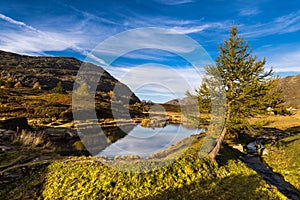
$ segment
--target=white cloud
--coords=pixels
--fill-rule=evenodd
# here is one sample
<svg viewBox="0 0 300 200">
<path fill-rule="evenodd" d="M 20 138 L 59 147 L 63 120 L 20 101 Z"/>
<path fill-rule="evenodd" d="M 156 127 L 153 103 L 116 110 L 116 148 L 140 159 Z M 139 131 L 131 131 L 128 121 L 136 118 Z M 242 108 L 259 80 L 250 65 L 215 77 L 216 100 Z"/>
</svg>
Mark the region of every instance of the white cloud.
<svg viewBox="0 0 300 200">
<path fill-rule="evenodd" d="M 268 56 L 269 63 L 268 61 L 267 63 L 268 65 L 274 67 L 274 71 L 279 72 L 299 72 L 300 74 L 300 50 L 293 52 L 283 52 L 275 54 Z"/>
<path fill-rule="evenodd" d="M 163 102 L 167 100 L 184 97 L 187 90 L 194 92 L 194 89 L 199 87 L 203 76 L 204 76 L 204 72 L 203 68 L 195 68 L 191 67 L 179 68 L 172 68 L 167 66 L 155 64 L 148 64 L 130 68 L 126 67 L 111 67 L 106 70 L 123 83 L 127 85 L 130 89 L 142 99 L 148 99 L 144 97 L 153 97 L 152 101 L 159 102 Z"/>
<path fill-rule="evenodd" d="M 84 54 L 86 50 L 77 45 L 84 42 L 82 38 L 74 36 L 74 37 L 69 33 L 60 33 L 54 32 L 42 31 L 30 26 L 23 22 L 15 20 L 0 13 L 0 19 L 4 20 L 9 23 L 13 25 L 17 25 L 18 26 L 8 29 L 0 30 L 0 34 L 1 38 L 0 41 L 0 47 L 1 49 L 18 53 L 34 55 L 41 53 L 45 51 L 61 51 L 69 48 Z"/>
<path fill-rule="evenodd" d="M 12 24 L 15 24 L 16 25 L 25 27 L 31 30 L 37 31 L 39 31 L 34 28 L 25 24 L 24 22 L 18 21 L 11 18 L 0 13 L 0 19 L 4 20 Z"/>
</svg>

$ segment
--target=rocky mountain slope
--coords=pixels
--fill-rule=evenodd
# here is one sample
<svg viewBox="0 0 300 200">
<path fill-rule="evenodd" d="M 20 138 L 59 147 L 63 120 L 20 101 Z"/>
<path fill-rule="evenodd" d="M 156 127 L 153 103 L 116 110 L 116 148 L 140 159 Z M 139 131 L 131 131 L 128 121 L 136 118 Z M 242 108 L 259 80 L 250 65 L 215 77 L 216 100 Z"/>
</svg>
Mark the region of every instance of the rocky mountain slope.
<svg viewBox="0 0 300 200">
<path fill-rule="evenodd" d="M 14 116 L 35 117 L 52 116 L 53 110 L 55 110 L 55 117 L 61 113 L 68 117 L 71 121 L 72 114 L 70 109 L 72 100 L 71 95 L 78 70 L 83 64 L 93 71 L 88 72 L 94 74 L 94 78 L 97 78 L 96 83 L 98 82 L 95 98 L 97 114 L 98 118 L 111 118 L 112 116 L 110 108 L 113 96 L 122 105 L 133 104 L 140 101 L 138 97 L 125 85 L 117 80 L 101 67 L 90 63 L 85 63 L 74 58 L 66 57 L 39 57 L 20 55 L 8 52 L 0 51 L 0 84 L 2 95 L 1 97 L 0 116 Z M 68 94 L 59 96 L 44 96 L 41 94 L 53 94 L 53 90 L 57 85 L 61 81 L 63 89 L 67 90 Z M 35 84 L 39 84 L 39 90 L 33 88 Z M 114 94 L 114 88 L 117 86 L 119 92 Z M 95 76 L 95 73 L 101 73 L 101 77 Z M 16 110 L 17 113 L 9 114 Z M 53 101 L 55 97 L 58 101 Z M 60 101 L 61 105 L 57 105 Z"/>
<path fill-rule="evenodd" d="M 71 91 L 73 88 L 73 84 L 78 70 L 83 63 L 83 62 L 71 57 L 37 57 L 21 55 L 16 54 L 2 51 L 0 51 L 0 78 L 13 80 L 15 82 L 20 81 L 24 87 L 32 87 L 34 83 L 39 82 L 43 90 L 48 90 L 52 89 L 61 81 L 65 89 Z M 100 71 L 104 71 L 99 81 L 98 91 L 104 92 L 108 92 L 113 90 L 115 86 L 119 81 L 112 76 L 107 72 L 102 69 L 101 67 L 90 64 L 92 66 L 96 68 Z M 133 102 L 139 102 L 139 100 L 130 90 L 125 84 L 119 83 L 122 85 L 122 89 L 127 93 L 132 94 L 131 98 Z"/>
<path fill-rule="evenodd" d="M 278 86 L 282 91 L 284 97 L 286 101 L 286 104 L 289 108 L 289 106 L 296 107 L 300 107 L 300 73 L 299 75 L 291 76 L 280 78 Z"/>
</svg>

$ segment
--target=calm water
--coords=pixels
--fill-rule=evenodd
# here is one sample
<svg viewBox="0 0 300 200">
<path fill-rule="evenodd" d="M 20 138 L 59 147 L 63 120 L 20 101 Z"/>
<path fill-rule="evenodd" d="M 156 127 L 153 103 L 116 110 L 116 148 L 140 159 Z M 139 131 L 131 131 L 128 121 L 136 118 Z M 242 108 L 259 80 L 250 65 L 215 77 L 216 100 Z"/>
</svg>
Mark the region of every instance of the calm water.
<svg viewBox="0 0 300 200">
<path fill-rule="evenodd" d="M 202 129 L 187 129 L 181 125 L 177 125 L 169 124 L 163 128 L 154 128 L 156 129 L 142 127 L 139 125 L 135 126 L 128 134 L 127 136 L 117 141 L 109 146 L 101 152 L 100 151 L 99 155 L 104 155 L 108 157 L 113 157 L 117 155 L 139 155 L 145 157 L 147 157 L 156 152 L 162 151 L 163 150 L 174 144 L 178 141 L 190 136 L 194 134 L 197 134 L 205 131 Z"/>
</svg>

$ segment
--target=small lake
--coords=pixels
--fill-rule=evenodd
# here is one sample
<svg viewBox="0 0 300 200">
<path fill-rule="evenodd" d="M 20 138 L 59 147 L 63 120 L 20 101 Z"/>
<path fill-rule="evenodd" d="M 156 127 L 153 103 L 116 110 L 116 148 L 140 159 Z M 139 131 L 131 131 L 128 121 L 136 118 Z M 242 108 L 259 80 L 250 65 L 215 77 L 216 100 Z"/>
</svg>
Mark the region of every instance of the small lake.
<svg viewBox="0 0 300 200">
<path fill-rule="evenodd" d="M 206 131 L 203 129 L 189 129 L 181 125 L 176 124 L 169 124 L 162 128 L 149 128 L 141 127 L 140 125 L 136 125 L 124 138 L 120 139 L 114 143 L 113 143 L 97 155 L 110 157 L 126 155 L 138 155 L 144 157 L 148 157 L 152 154 L 164 150 L 179 141 L 192 135 L 200 133 Z"/>
</svg>

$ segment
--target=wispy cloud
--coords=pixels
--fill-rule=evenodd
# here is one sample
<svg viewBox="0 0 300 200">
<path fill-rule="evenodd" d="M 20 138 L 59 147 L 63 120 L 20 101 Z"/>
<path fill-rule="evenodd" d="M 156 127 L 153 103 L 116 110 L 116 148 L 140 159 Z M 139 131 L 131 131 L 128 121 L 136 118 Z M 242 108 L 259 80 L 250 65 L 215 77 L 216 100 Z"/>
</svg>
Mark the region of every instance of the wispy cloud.
<svg viewBox="0 0 300 200">
<path fill-rule="evenodd" d="M 290 14 L 278 17 L 271 21 L 267 23 L 263 23 L 251 25 L 245 25 L 241 24 L 240 26 L 243 31 L 244 31 L 244 35 L 247 37 L 259 37 L 277 34 L 281 34 L 299 31 L 300 29 L 300 9 L 299 11 L 291 13 Z"/>
<path fill-rule="evenodd" d="M 251 8 L 248 8 L 240 10 L 239 15 L 242 16 L 251 16 L 259 14 L 261 12 L 259 10 L 254 8 L 250 9 Z"/>
<path fill-rule="evenodd" d="M 290 51 L 284 53 L 280 52 L 277 53 L 269 56 L 268 58 L 269 62 L 267 63 L 269 66 L 273 66 L 275 71 L 278 72 L 296 72 L 300 73 L 300 48 L 298 51 L 294 51 L 290 52 Z"/>
<path fill-rule="evenodd" d="M 15 20 L 11 18 L 0 13 L 0 19 L 4 20 L 12 24 L 25 27 L 26 28 L 34 31 L 38 31 L 38 30 L 32 27 L 25 24 L 24 22 Z"/>
<path fill-rule="evenodd" d="M 294 43 L 292 44 L 279 44 L 275 45 L 275 44 L 272 45 L 268 44 L 261 47 L 257 49 L 256 50 L 255 52 L 259 57 L 261 60 L 264 56 L 265 57 L 267 62 L 266 64 L 266 68 L 268 69 L 272 67 L 273 67 L 274 71 L 277 72 L 296 72 L 300 73 L 300 44 L 298 43 Z"/>
<path fill-rule="evenodd" d="M 220 23 L 216 23 L 212 22 L 213 23 L 206 23 L 202 25 L 194 26 L 177 26 L 170 28 L 170 31 L 177 34 L 185 34 L 198 33 L 208 29 L 222 29 L 224 28 L 224 24 Z"/>
<path fill-rule="evenodd" d="M 190 3 L 194 2 L 194 0 L 155 0 L 158 2 L 162 4 L 169 5 L 178 5 Z"/>
<path fill-rule="evenodd" d="M 62 51 L 66 49 L 71 49 L 80 53 L 84 55 L 87 51 L 86 45 L 90 44 L 89 43 L 85 35 L 81 36 L 71 31 L 67 32 L 62 32 L 58 30 L 43 31 L 29 25 L 24 22 L 15 20 L 10 17 L 0 14 L 0 18 L 6 22 L 7 22 L 12 26 L 2 25 L 5 27 L 0 32 L 1 39 L 0 40 L 0 47 L 1 49 L 18 53 L 27 54 L 31 55 L 42 54 L 46 51 Z"/>
</svg>

